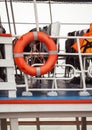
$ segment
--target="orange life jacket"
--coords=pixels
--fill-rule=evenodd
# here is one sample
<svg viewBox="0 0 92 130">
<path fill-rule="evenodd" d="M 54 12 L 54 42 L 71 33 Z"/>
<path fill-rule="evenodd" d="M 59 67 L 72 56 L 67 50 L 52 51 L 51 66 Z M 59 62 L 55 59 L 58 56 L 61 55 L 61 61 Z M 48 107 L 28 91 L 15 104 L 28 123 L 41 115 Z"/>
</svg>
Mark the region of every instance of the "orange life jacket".
<svg viewBox="0 0 92 130">
<path fill-rule="evenodd" d="M 80 45 L 80 49 L 81 53 L 92 53 L 92 38 L 83 39 L 81 38 L 79 39 Z M 92 24 L 91 22 L 89 32 L 83 34 L 85 35 L 82 36 L 92 36 Z M 72 47 L 77 53 L 78 51 L 78 47 L 77 42 L 73 44 Z"/>
</svg>

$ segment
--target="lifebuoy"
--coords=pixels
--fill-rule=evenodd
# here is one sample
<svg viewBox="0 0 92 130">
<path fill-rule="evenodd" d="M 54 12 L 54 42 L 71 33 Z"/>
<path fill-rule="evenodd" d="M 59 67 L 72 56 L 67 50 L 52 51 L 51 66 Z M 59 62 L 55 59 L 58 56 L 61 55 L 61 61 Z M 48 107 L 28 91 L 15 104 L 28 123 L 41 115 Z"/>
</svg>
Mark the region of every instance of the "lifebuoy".
<svg viewBox="0 0 92 130">
<path fill-rule="evenodd" d="M 33 76 L 37 76 L 45 74 L 53 69 L 57 60 L 57 48 L 52 38 L 48 35 L 42 32 L 29 32 L 25 34 L 19 38 L 14 47 L 14 60 L 16 64 L 19 68 L 21 70 L 25 73 Z M 23 55 L 22 54 L 24 50 L 24 48 L 31 42 L 35 40 L 38 40 L 45 44 L 48 50 L 48 58 L 46 62 L 46 63 L 39 67 L 35 67 L 31 66 L 28 64 L 27 63 L 25 60 Z"/>
</svg>

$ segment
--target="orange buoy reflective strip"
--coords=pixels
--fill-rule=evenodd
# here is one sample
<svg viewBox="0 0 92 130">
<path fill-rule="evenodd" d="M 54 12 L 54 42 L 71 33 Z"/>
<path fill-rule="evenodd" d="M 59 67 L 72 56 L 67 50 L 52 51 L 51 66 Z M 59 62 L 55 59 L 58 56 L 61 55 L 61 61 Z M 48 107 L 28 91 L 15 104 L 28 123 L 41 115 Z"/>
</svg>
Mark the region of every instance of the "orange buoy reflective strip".
<svg viewBox="0 0 92 130">
<path fill-rule="evenodd" d="M 25 34 L 19 38 L 14 47 L 14 59 L 16 64 L 19 68 L 21 70 L 25 73 L 33 76 L 36 76 L 45 74 L 53 69 L 57 60 L 57 48 L 52 38 L 48 35 L 42 32 L 29 32 Z M 24 58 L 22 54 L 24 50 L 24 49 L 29 43 L 33 41 L 34 40 L 38 40 L 45 44 L 48 50 L 48 57 L 47 61 L 43 65 L 39 67 L 35 67 L 31 66 L 28 64 L 27 63 Z"/>
</svg>

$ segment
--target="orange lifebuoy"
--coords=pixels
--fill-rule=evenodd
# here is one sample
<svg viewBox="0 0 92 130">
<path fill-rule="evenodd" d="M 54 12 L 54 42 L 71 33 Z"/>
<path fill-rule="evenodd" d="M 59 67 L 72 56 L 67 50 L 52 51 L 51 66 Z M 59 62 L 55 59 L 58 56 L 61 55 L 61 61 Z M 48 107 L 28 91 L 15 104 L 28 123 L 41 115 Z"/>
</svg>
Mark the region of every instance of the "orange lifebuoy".
<svg viewBox="0 0 92 130">
<path fill-rule="evenodd" d="M 54 67 L 57 60 L 57 48 L 52 38 L 48 35 L 42 32 L 29 32 L 25 34 L 19 38 L 14 47 L 14 59 L 16 64 L 19 68 L 21 70 L 25 73 L 33 76 L 41 75 L 45 74 L 53 69 L 53 67 Z M 28 64 L 27 63 L 24 58 L 22 54 L 24 50 L 24 49 L 29 43 L 33 41 L 34 40 L 38 40 L 45 44 L 48 50 L 48 54 L 49 53 L 47 61 L 43 65 L 39 67 L 35 67 L 31 66 Z"/>
<path fill-rule="evenodd" d="M 84 39 L 79 39 L 80 45 L 80 49 L 81 53 L 83 53 L 84 47 L 82 47 L 86 45 L 86 40 Z M 90 27 L 89 32 L 86 33 L 85 32 L 83 36 L 92 36 L 92 24 L 90 24 Z M 77 53 L 78 51 L 78 47 L 77 42 L 73 44 L 72 47 Z M 92 48 L 87 48 L 89 49 L 86 49 L 85 53 L 92 53 Z M 90 42 L 92 42 L 92 39 L 86 39 Z"/>
</svg>

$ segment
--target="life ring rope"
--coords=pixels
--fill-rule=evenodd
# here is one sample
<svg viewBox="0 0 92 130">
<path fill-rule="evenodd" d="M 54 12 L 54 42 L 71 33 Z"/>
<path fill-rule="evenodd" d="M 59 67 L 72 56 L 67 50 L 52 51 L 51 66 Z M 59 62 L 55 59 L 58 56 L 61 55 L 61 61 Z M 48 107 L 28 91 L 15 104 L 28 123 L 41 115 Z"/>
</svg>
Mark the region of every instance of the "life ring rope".
<svg viewBox="0 0 92 130">
<path fill-rule="evenodd" d="M 23 53 L 14 53 L 14 57 L 23 57 L 24 56 Z"/>
<path fill-rule="evenodd" d="M 37 76 L 41 75 L 40 67 L 36 67 L 36 76 Z"/>
<path fill-rule="evenodd" d="M 57 54 L 59 52 L 55 51 L 49 51 L 48 54 Z"/>
<path fill-rule="evenodd" d="M 34 40 L 38 40 L 38 37 L 37 32 L 33 32 L 34 38 Z"/>
</svg>

